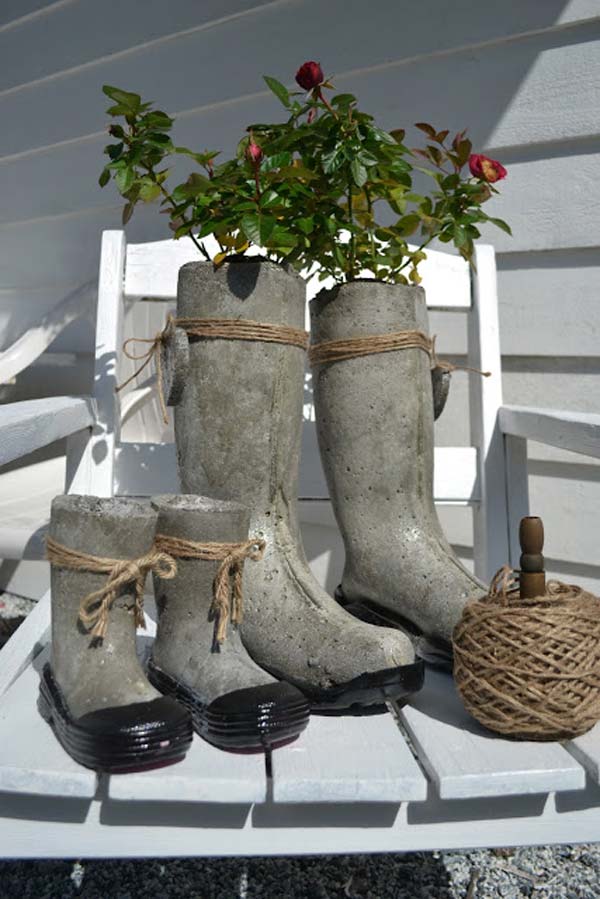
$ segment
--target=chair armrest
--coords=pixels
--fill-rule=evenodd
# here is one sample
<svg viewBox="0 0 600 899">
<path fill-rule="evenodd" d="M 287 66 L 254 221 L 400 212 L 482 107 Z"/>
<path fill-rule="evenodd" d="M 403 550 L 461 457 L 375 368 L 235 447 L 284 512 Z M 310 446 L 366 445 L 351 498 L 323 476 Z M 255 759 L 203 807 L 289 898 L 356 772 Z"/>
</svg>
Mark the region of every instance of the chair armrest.
<svg viewBox="0 0 600 899">
<path fill-rule="evenodd" d="M 70 397 L 51 397 L 8 404 L 0 407 L 0 465 L 6 464 L 54 441 L 95 425 L 95 404 L 92 398 Z"/>
<path fill-rule="evenodd" d="M 499 426 L 504 435 L 532 440 L 573 452 L 600 458 L 600 415 L 596 414 L 518 406 L 502 406 L 499 411 Z"/>
</svg>

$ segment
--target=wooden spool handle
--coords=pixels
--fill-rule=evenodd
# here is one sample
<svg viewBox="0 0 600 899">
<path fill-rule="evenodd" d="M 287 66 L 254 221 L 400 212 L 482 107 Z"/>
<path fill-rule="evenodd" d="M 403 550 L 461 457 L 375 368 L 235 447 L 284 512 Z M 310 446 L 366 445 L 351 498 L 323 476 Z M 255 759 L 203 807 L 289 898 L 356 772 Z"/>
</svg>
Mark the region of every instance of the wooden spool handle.
<svg viewBox="0 0 600 899">
<path fill-rule="evenodd" d="M 544 541 L 544 530 L 542 520 L 535 516 L 523 517 L 520 523 L 519 535 L 520 545 L 522 553 L 520 559 L 520 598 L 531 598 L 544 595 L 546 591 L 544 560 L 542 552 Z"/>
</svg>

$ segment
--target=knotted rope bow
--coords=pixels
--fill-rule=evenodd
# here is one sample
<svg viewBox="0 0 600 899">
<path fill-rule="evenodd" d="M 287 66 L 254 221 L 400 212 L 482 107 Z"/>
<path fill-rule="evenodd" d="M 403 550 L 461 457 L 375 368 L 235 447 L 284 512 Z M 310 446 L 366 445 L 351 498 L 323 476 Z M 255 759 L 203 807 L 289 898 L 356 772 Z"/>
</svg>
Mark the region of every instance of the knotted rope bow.
<svg viewBox="0 0 600 899">
<path fill-rule="evenodd" d="M 95 556 L 69 548 L 48 537 L 46 541 L 46 557 L 53 565 L 75 571 L 87 571 L 92 573 L 108 575 L 107 581 L 102 588 L 87 595 L 81 600 L 79 611 L 79 619 L 90 632 L 92 637 L 102 639 L 106 636 L 109 613 L 115 600 L 122 595 L 127 586 L 134 584 L 134 614 L 136 627 L 146 628 L 143 607 L 143 596 L 146 577 L 150 571 L 164 579 L 172 579 L 177 573 L 176 561 L 170 556 L 153 548 L 146 554 L 136 559 L 120 560 Z"/>
<path fill-rule="evenodd" d="M 431 368 L 440 368 L 446 371 L 464 370 L 475 372 L 485 377 L 489 377 L 492 373 L 465 366 L 460 366 L 438 358 L 435 349 L 435 338 L 430 338 L 420 330 L 407 330 L 383 334 L 323 341 L 316 344 L 312 344 L 309 350 L 309 361 L 312 367 L 369 355 L 415 348 L 422 350 L 429 356 Z"/>
<path fill-rule="evenodd" d="M 134 361 L 142 361 L 142 365 L 127 379 L 115 388 L 115 392 L 119 392 L 136 378 L 149 364 L 155 357 L 159 401 L 164 424 L 168 424 L 168 415 L 164 393 L 161 348 L 174 327 L 175 319 L 169 314 L 165 327 L 152 338 L 143 338 L 133 337 L 129 338 L 123 343 L 122 350 L 126 357 Z M 134 343 L 148 344 L 148 349 L 141 353 L 133 353 L 127 348 Z"/>
<path fill-rule="evenodd" d="M 211 612 L 216 619 L 215 642 L 221 645 L 226 638 L 229 619 L 236 625 L 241 624 L 243 613 L 242 579 L 244 563 L 247 559 L 258 561 L 263 558 L 266 541 L 261 539 L 255 539 L 240 543 L 201 543 L 157 533 L 155 540 L 155 547 L 162 552 L 174 557 L 220 562 L 213 584 L 213 596 Z"/>
</svg>

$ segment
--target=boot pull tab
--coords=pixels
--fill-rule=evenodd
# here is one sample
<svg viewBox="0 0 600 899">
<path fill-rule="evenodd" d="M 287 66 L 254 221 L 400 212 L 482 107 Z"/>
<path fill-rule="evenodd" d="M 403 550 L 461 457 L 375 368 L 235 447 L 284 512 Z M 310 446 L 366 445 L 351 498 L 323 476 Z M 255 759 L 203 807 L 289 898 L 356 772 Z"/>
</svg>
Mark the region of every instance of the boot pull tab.
<svg viewBox="0 0 600 899">
<path fill-rule="evenodd" d="M 166 405 L 175 407 L 181 401 L 189 369 L 189 339 L 185 330 L 176 326 L 175 322 L 171 317 L 163 333 L 164 337 L 160 344 L 162 379 L 162 384 Z"/>
<path fill-rule="evenodd" d="M 521 519 L 519 531 L 519 538 L 521 550 L 519 584 L 521 598 L 528 599 L 543 596 L 546 592 L 546 585 L 544 565 L 544 557 L 542 553 L 544 541 L 544 530 L 542 520 L 536 516 L 528 516 Z"/>
<path fill-rule="evenodd" d="M 441 366 L 435 366 L 431 371 L 434 416 L 434 420 L 437 420 L 445 408 L 449 392 L 451 377 L 451 371 Z"/>
</svg>

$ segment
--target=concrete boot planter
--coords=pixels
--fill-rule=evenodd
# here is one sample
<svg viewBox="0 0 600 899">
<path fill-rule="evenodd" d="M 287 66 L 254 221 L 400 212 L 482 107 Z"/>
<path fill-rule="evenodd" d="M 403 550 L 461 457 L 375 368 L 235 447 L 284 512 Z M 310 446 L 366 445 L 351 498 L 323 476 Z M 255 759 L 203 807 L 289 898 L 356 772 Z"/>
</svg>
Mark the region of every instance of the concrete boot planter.
<svg viewBox="0 0 600 899">
<path fill-rule="evenodd" d="M 80 621 L 80 605 L 85 596 L 106 586 L 108 575 L 87 570 L 75 570 L 53 561 L 51 575 L 52 599 L 52 660 L 44 667 L 40 685 L 39 709 L 68 753 L 83 765 L 101 771 L 123 771 L 164 764 L 184 756 L 193 738 L 189 713 L 170 698 L 163 697 L 147 680 L 136 655 L 136 621 L 132 581 L 120 589 L 108 612 L 106 634 L 103 639 L 93 638 Z M 127 499 L 104 499 L 73 495 L 58 497 L 53 501 L 49 537 L 63 548 L 111 560 L 138 559 L 148 553 L 153 544 L 156 516 L 149 504 Z"/>
<path fill-rule="evenodd" d="M 466 601 L 485 592 L 483 586 L 456 559 L 441 529 L 433 502 L 434 412 L 430 356 L 420 348 L 409 348 L 317 365 L 313 372 L 314 396 L 320 450 L 334 511 L 344 539 L 346 560 L 339 598 L 357 614 L 375 613 L 373 620 L 396 622 L 418 636 L 415 642 L 423 656 L 445 664 L 451 659 L 451 634 Z M 358 280 L 321 293 L 311 303 L 312 343 L 414 330 L 429 334 L 424 290 L 420 288 Z M 434 389 L 439 391 L 440 379 L 434 376 Z"/>
<path fill-rule="evenodd" d="M 155 594 L 159 613 L 157 634 L 148 670 L 150 679 L 161 692 L 173 695 L 191 711 L 196 731 L 208 741 L 224 749 L 262 750 L 295 739 L 308 723 L 309 706 L 303 694 L 295 687 L 277 681 L 252 660 L 243 646 L 238 628 L 229 621 L 222 644 L 215 641 L 215 632 L 219 622 L 212 613 L 214 585 L 222 562 L 177 555 L 177 577 L 168 581 L 155 577 Z M 248 539 L 249 512 L 239 504 L 193 496 L 154 497 L 153 504 L 158 512 L 157 541 L 159 548 L 165 536 L 165 551 L 169 552 L 169 540 L 173 538 L 203 544 L 244 544 Z M 243 569 L 252 567 L 256 562 L 246 558 Z M 189 546 L 190 553 L 199 550 Z M 176 551 L 184 551 L 181 543 Z"/>
<path fill-rule="evenodd" d="M 186 492 L 235 497 L 251 510 L 250 534 L 265 538 L 267 547 L 262 561 L 245 566 L 243 640 L 254 660 L 277 677 L 296 685 L 318 706 L 343 708 L 353 704 L 368 705 L 386 698 L 402 698 L 422 686 L 422 669 L 407 638 L 398 632 L 366 625 L 345 612 L 317 583 L 308 566 L 300 540 L 297 512 L 298 472 L 302 416 L 305 352 L 297 346 L 255 340 L 190 338 L 189 367 L 180 403 L 175 408 L 175 429 L 182 489 Z M 299 276 L 266 260 L 229 261 L 216 271 L 207 263 L 186 264 L 179 273 L 178 316 L 217 319 L 240 319 L 304 329 L 305 287 Z"/>
</svg>

